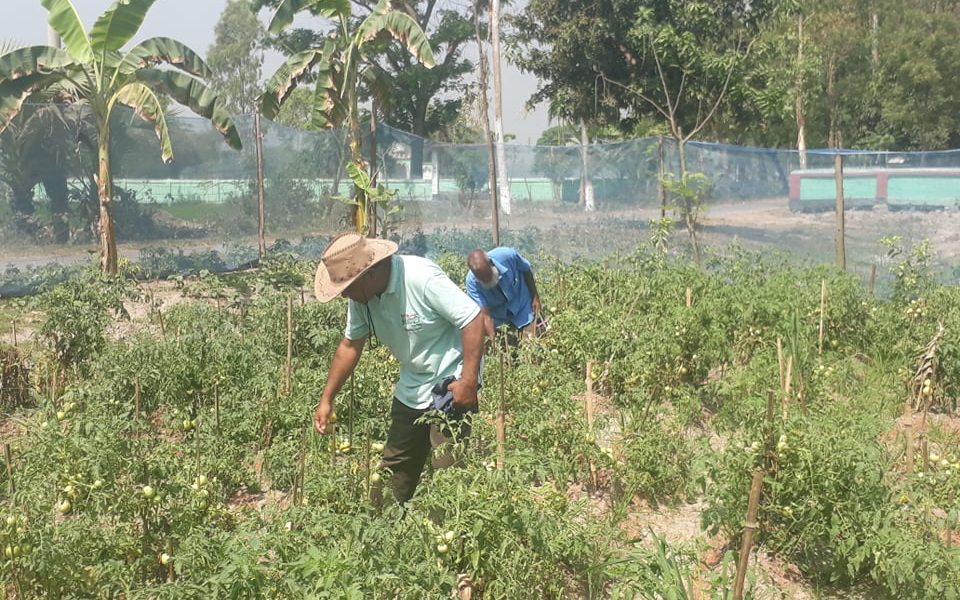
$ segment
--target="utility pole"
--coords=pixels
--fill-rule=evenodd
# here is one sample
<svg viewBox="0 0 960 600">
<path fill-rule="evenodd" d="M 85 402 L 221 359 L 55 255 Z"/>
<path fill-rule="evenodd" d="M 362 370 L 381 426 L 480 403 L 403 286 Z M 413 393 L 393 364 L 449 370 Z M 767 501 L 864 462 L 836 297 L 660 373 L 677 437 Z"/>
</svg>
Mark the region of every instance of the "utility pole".
<svg viewBox="0 0 960 600">
<path fill-rule="evenodd" d="M 503 122 L 501 66 L 500 39 L 500 0 L 492 0 L 490 7 L 490 26 L 491 30 L 494 107 L 494 119 L 497 165 L 496 169 L 499 182 L 500 210 L 507 215 L 511 214 L 511 196 L 506 167 L 506 160 L 504 144 Z"/>
</svg>

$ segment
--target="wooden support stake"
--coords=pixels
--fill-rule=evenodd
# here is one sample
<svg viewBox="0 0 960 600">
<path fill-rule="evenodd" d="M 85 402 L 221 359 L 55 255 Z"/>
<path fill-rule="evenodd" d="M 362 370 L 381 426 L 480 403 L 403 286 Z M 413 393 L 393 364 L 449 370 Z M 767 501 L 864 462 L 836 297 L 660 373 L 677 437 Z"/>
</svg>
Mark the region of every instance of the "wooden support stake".
<svg viewBox="0 0 960 600">
<path fill-rule="evenodd" d="M 371 450 L 371 440 L 368 421 L 365 425 L 364 430 L 364 455 L 365 477 L 365 495 L 364 497 L 369 499 L 371 496 L 371 470 L 370 466 Z"/>
<path fill-rule="evenodd" d="M 221 429 L 220 405 L 219 386 L 219 379 L 214 382 L 214 394 L 215 416 L 215 424 L 217 433 L 219 434 Z"/>
<path fill-rule="evenodd" d="M 139 377 L 135 379 L 135 419 L 139 420 L 141 413 L 141 385 Z"/>
<path fill-rule="evenodd" d="M 285 394 L 292 394 L 292 364 L 293 342 L 293 297 L 289 296 L 287 306 L 287 348 L 285 370 L 285 380 L 284 384 Z"/>
<path fill-rule="evenodd" d="M 586 391 L 584 399 L 585 409 L 585 418 L 588 437 L 594 436 L 594 397 L 593 384 L 594 380 L 593 375 L 594 361 L 590 360 L 586 365 L 585 375 Z M 598 485 L 596 465 L 591 458 L 589 465 L 592 489 L 596 490 Z"/>
<path fill-rule="evenodd" d="M 743 600 L 745 578 L 754 537 L 759 527 L 757 520 L 759 504 L 763 481 L 764 473 L 762 469 L 754 469 L 750 493 L 746 521 L 742 537 L 739 558 L 737 566 L 733 597 L 734 600 Z"/>
<path fill-rule="evenodd" d="M 914 465 L 914 455 L 915 451 L 914 442 L 914 433 L 913 429 L 914 421 L 912 402 L 909 398 L 904 405 L 903 423 L 905 435 L 905 444 L 906 474 L 909 475 L 913 473 Z"/>
<path fill-rule="evenodd" d="M 870 297 L 875 297 L 875 288 L 877 268 L 877 264 L 872 264 L 870 273 L 869 282 L 869 293 Z"/>
<path fill-rule="evenodd" d="M 498 345 L 499 361 L 499 402 L 496 417 L 496 432 L 497 454 L 496 462 L 497 470 L 503 471 L 505 464 L 505 448 L 506 442 L 505 419 L 505 351 L 502 344 Z"/>
<path fill-rule="evenodd" d="M 686 307 L 690 308 L 693 304 L 693 291 L 691 287 L 687 287 L 686 290 Z"/>
<path fill-rule="evenodd" d="M 354 420 L 356 408 L 355 377 L 352 373 L 351 375 L 350 380 L 350 403 L 348 421 L 348 439 L 352 445 L 353 442 L 354 434 Z"/>
<path fill-rule="evenodd" d="M 298 468 L 294 492 L 294 506 L 301 506 L 303 503 L 304 491 L 305 469 L 307 449 L 309 425 L 305 425 L 302 430 L 301 436 L 300 449 L 298 460 Z"/>
<path fill-rule="evenodd" d="M 792 377 L 793 363 L 793 354 L 787 356 L 786 372 L 786 376 L 783 394 L 783 413 L 785 418 L 786 416 L 792 390 L 792 383 L 793 375 Z"/>
<path fill-rule="evenodd" d="M 8 481 L 9 494 L 12 498 L 16 492 L 16 488 L 13 475 L 13 468 L 11 447 L 9 443 L 4 443 L 4 452 Z"/>
<path fill-rule="evenodd" d="M 586 374 L 585 381 L 586 385 L 585 408 L 586 424 L 589 431 L 592 435 L 594 426 L 594 397 L 593 384 L 594 380 L 593 375 L 594 361 L 591 360 L 586 363 Z"/>
<path fill-rule="evenodd" d="M 17 332 L 16 319 L 11 321 L 12 335 L 12 339 L 14 348 L 18 348 L 18 339 Z"/>
<path fill-rule="evenodd" d="M 778 335 L 776 342 L 777 358 L 778 360 L 780 389 L 785 391 L 785 365 L 782 340 Z"/>
<path fill-rule="evenodd" d="M 827 298 L 827 288 L 825 280 L 821 280 L 821 296 L 820 317 L 819 324 L 818 347 L 818 354 L 822 355 L 823 351 L 825 314 Z"/>
</svg>

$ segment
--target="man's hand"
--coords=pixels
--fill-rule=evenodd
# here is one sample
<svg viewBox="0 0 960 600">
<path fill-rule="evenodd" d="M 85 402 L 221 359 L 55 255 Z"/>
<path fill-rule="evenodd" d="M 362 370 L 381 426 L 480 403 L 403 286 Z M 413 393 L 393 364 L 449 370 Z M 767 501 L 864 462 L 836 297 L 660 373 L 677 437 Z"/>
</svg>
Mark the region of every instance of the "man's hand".
<svg viewBox="0 0 960 600">
<path fill-rule="evenodd" d="M 453 403 L 455 407 L 463 411 L 467 410 L 477 405 L 478 401 L 477 393 L 478 389 L 477 383 L 460 379 L 450 384 L 448 388 L 453 394 Z"/>
<path fill-rule="evenodd" d="M 531 304 L 532 308 L 535 318 L 541 315 L 542 307 L 540 298 L 538 294 L 534 294 L 532 298 Z"/>
<path fill-rule="evenodd" d="M 336 417 L 333 411 L 333 403 L 328 400 L 321 400 L 315 412 L 314 419 L 315 430 L 320 434 L 324 435 L 332 431 L 332 428 L 327 429 L 329 425 L 333 425 L 336 421 Z"/>
</svg>

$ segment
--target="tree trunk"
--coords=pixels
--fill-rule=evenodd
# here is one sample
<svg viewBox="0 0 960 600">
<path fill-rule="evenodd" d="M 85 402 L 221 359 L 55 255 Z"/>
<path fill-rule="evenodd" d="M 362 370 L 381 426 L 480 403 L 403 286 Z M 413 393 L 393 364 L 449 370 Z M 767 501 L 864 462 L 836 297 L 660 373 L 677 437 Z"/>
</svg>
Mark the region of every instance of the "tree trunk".
<svg viewBox="0 0 960 600">
<path fill-rule="evenodd" d="M 496 248 L 500 244 L 498 194 L 497 187 L 497 180 L 496 157 L 489 119 L 489 110 L 487 94 L 488 85 L 486 53 L 483 44 L 480 26 L 480 8 L 481 0 L 477 0 L 475 7 L 475 30 L 478 52 L 479 74 L 479 97 L 481 117 L 481 123 L 488 152 L 488 182 L 491 198 L 491 224 L 493 244 Z"/>
<path fill-rule="evenodd" d="M 417 106 L 414 116 L 412 132 L 414 134 L 414 138 L 411 144 L 410 179 L 417 180 L 423 180 L 424 147 L 424 143 L 426 124 L 426 118 L 427 106 L 421 107 Z"/>
<path fill-rule="evenodd" d="M 682 209 L 684 222 L 691 240 L 694 251 L 695 261 L 698 266 L 702 266 L 702 254 L 697 233 L 697 207 L 695 203 L 700 201 L 688 192 L 682 199 Z M 687 163 L 685 150 L 687 141 L 682 138 L 682 131 L 678 130 L 677 135 L 678 154 L 680 166 L 680 180 L 682 185 L 686 188 L 688 182 L 687 173 Z"/>
<path fill-rule="evenodd" d="M 99 165 L 97 182 L 99 203 L 99 230 L 101 271 L 112 275 L 117 273 L 117 251 L 112 213 L 112 181 L 109 151 L 110 127 L 109 115 L 99 123 L 98 158 Z"/>
<path fill-rule="evenodd" d="M 585 119 L 580 119 L 582 173 L 581 178 L 581 195 L 580 202 L 585 212 L 593 212 L 595 209 L 594 189 L 592 179 L 590 175 L 589 152 L 589 135 Z"/>
<path fill-rule="evenodd" d="M 349 84 L 348 92 L 349 101 L 350 154 L 352 162 L 361 170 L 365 169 L 361 148 L 361 133 L 359 123 L 357 81 L 355 71 L 356 67 L 352 66 L 354 73 L 347 80 Z M 354 224 L 356 232 L 365 235 L 367 231 L 367 199 L 364 191 L 354 185 L 354 199 L 356 203 L 354 207 Z"/>
<path fill-rule="evenodd" d="M 27 217 L 34 214 L 35 210 L 34 197 L 34 187 L 28 183 L 24 185 L 11 186 L 11 208 L 15 217 L 20 218 Z"/>
<path fill-rule="evenodd" d="M 68 195 L 69 191 L 65 174 L 60 168 L 48 169 L 41 178 L 47 196 L 50 202 L 51 224 L 54 242 L 60 244 L 69 242 L 68 203 Z"/>
<path fill-rule="evenodd" d="M 511 214 L 512 207 L 509 181 L 506 166 L 506 155 L 504 146 L 502 95 L 500 43 L 499 21 L 500 9 L 500 0 L 492 0 L 490 7 L 490 23 L 492 46 L 494 109 L 496 144 L 497 171 L 500 207 L 503 213 L 507 215 Z"/>
</svg>

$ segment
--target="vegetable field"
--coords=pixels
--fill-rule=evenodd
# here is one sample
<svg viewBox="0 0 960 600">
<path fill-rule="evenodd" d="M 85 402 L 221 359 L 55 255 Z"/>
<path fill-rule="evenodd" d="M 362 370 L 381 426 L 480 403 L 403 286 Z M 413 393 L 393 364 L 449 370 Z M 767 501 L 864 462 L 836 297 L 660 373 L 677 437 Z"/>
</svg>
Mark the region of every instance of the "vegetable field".
<svg viewBox="0 0 960 600">
<path fill-rule="evenodd" d="M 470 441 L 458 447 L 462 466 L 428 473 L 411 504 L 374 510 L 366 498 L 383 447 L 396 364 L 383 347 L 370 347 L 339 399 L 336 435 L 320 438 L 309 425 L 346 314 L 342 302 L 320 305 L 304 295 L 314 264 L 275 260 L 250 273 L 182 277 L 174 283 L 139 282 L 129 269 L 110 279 L 86 270 L 28 301 L 2 304 L 4 343 L 0 345 L 0 398 L 6 466 L 0 475 L 0 584 L 9 598 L 734 598 L 738 557 L 746 559 L 744 598 L 956 598 L 960 589 L 960 417 L 960 292 L 933 279 L 924 248 L 892 251 L 893 288 L 879 299 L 860 278 L 830 268 L 798 266 L 731 248 L 699 269 L 653 245 L 597 262 L 536 261 L 550 332 L 501 361 L 495 348 L 486 357 L 481 406 Z M 445 255 L 437 261 L 460 283 L 467 267 L 461 256 Z M 751 482 L 760 482 L 755 519 L 747 519 Z M 494 424 L 500 407 L 505 413 L 506 441 L 498 445 Z M 680 513 L 695 525 L 682 533 L 669 523 Z M 741 557 L 744 531 L 752 533 L 752 547 Z"/>
</svg>

